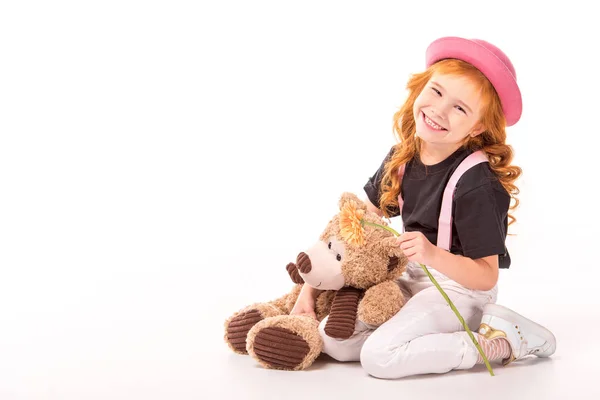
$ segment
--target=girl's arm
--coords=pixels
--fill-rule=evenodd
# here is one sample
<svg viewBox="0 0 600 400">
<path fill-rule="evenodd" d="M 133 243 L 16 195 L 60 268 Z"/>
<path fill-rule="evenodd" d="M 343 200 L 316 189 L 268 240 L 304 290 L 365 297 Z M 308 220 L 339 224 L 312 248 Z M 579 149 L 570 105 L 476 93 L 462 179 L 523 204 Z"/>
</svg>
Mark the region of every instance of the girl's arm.
<svg viewBox="0 0 600 400">
<path fill-rule="evenodd" d="M 463 286 L 472 289 L 485 291 L 490 290 L 496 285 L 499 275 L 499 265 L 498 256 L 494 255 L 476 259 L 472 259 L 468 257 L 456 255 L 437 247 L 436 255 L 432 260 L 430 266 Z"/>
<path fill-rule="evenodd" d="M 499 263 L 497 254 L 477 259 L 472 259 L 468 257 L 453 254 L 433 244 L 420 232 L 415 231 L 402 234 L 398 239 L 398 244 L 410 261 L 418 262 L 426 265 L 436 270 L 465 287 L 476 290 L 490 290 L 496 285 L 499 273 Z"/>
<path fill-rule="evenodd" d="M 363 200 L 366 205 L 368 210 L 375 213 L 381 217 L 383 215 L 382 211 L 373 204 L 372 203 L 368 198 L 366 198 Z"/>
<path fill-rule="evenodd" d="M 320 293 L 323 291 L 310 286 L 306 284 L 304 284 L 296 301 L 289 315 L 309 315 L 316 319 L 315 306 L 316 300 Z"/>
</svg>

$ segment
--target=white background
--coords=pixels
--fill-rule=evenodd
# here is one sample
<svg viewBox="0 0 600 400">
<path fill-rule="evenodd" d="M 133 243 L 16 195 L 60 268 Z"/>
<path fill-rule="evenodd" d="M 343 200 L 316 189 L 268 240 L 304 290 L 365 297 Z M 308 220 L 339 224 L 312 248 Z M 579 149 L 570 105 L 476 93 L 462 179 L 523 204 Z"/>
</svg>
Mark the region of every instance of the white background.
<svg viewBox="0 0 600 400">
<path fill-rule="evenodd" d="M 577 334 L 598 322 L 597 199 L 591 194 L 597 184 L 598 116 L 600 88 L 597 77 L 597 20 L 586 2 L 460 1 L 395 2 L 176 1 L 2 2 L 0 14 L 0 399 L 28 399 L 241 398 L 268 398 L 268 388 L 288 389 L 279 376 L 256 367 L 250 359 L 232 355 L 222 341 L 223 320 L 250 302 L 268 300 L 286 292 L 291 286 L 284 267 L 315 240 L 336 210 L 338 195 L 347 190 L 363 196 L 362 187 L 394 143 L 391 126 L 393 113 L 401 106 L 409 74 L 423 69 L 425 48 L 433 39 L 448 35 L 482 38 L 502 48 L 513 59 L 524 100 L 523 120 L 507 131 L 524 175 L 519 181 L 521 205 L 508 242 L 514 265 L 501 273 L 499 302 L 553 329 L 560 343 L 553 364 L 532 365 L 518 373 L 548 373 L 546 382 L 562 382 L 539 398 L 560 397 L 591 386 L 593 364 L 585 364 L 592 340 Z M 377 386 L 354 365 L 351 389 L 343 376 L 346 365 L 310 375 L 316 382 L 332 370 L 340 381 L 331 393 L 361 393 L 361 387 L 398 393 L 398 386 Z M 409 381 L 421 395 L 432 385 L 453 385 L 446 377 Z M 521 375 L 522 385 L 533 395 L 542 388 Z M 468 375 L 450 375 L 471 385 Z M 572 374 L 570 380 L 556 380 L 567 370 Z M 510 387 L 517 377 L 498 387 Z"/>
</svg>

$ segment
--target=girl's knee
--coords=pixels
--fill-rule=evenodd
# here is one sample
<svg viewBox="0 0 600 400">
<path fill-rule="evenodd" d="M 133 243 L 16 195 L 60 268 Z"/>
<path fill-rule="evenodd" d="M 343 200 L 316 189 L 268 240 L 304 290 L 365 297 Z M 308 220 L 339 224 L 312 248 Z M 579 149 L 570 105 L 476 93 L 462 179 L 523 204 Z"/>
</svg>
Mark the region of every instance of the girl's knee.
<svg viewBox="0 0 600 400">
<path fill-rule="evenodd" d="M 378 341 L 376 336 L 371 336 L 364 344 L 361 350 L 360 357 L 360 361 L 363 368 L 368 374 L 374 377 L 388 379 L 397 378 L 399 373 L 398 369 L 407 364 L 402 360 L 404 360 L 409 342 L 391 346 L 385 342 Z"/>
</svg>

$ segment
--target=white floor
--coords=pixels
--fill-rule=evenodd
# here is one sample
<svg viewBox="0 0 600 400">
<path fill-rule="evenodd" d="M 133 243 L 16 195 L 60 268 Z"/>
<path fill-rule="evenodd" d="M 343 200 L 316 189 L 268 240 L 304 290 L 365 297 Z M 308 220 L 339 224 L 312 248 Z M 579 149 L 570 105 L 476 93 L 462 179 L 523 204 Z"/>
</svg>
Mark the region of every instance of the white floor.
<svg viewBox="0 0 600 400">
<path fill-rule="evenodd" d="M 358 363 L 339 363 L 324 355 L 309 371 L 293 372 L 265 370 L 249 357 L 232 354 L 223 346 L 216 345 L 207 352 L 207 360 L 211 366 L 205 370 L 206 386 L 211 398 L 280 399 L 285 392 L 292 399 L 318 398 L 375 399 L 393 398 L 446 399 L 573 399 L 600 399 L 600 389 L 596 383 L 600 372 L 600 345 L 595 332 L 600 323 L 600 314 L 597 307 L 580 307 L 576 311 L 554 304 L 545 306 L 533 305 L 518 307 L 519 311 L 526 311 L 529 316 L 535 315 L 537 321 L 552 329 L 557 338 L 558 347 L 553 357 L 546 359 L 531 357 L 505 367 L 493 365 L 495 376 L 490 376 L 484 365 L 468 371 L 455 371 L 441 375 L 427 375 L 391 381 L 379 380 L 366 375 Z M 222 332 L 217 331 L 212 337 L 217 341 Z"/>
<path fill-rule="evenodd" d="M 582 291 L 578 297 L 560 298 L 554 290 L 540 291 L 533 297 L 526 297 L 526 284 L 516 284 L 510 274 L 502 274 L 504 292 L 499 301 L 547 326 L 557 336 L 558 348 L 553 358 L 524 360 L 506 367 L 496 366 L 493 378 L 484 367 L 436 376 L 424 376 L 392 381 L 378 380 L 366 375 L 358 363 L 342 364 L 323 356 L 309 371 L 289 372 L 262 369 L 251 357 L 232 354 L 223 341 L 223 322 L 235 309 L 251 302 L 269 299 L 290 285 L 285 276 L 276 269 L 268 286 L 252 280 L 252 269 L 235 269 L 238 279 L 230 284 L 210 285 L 198 274 L 207 266 L 168 266 L 157 269 L 124 269 L 107 273 L 107 280 L 97 276 L 84 282 L 81 276 L 75 276 L 81 286 L 77 291 L 59 277 L 49 281 L 49 288 L 34 299 L 28 294 L 19 296 L 16 289 L 11 293 L 7 287 L 3 293 L 3 325 L 0 331 L 0 399 L 7 400 L 178 399 L 280 399 L 284 396 L 295 399 L 318 398 L 385 398 L 508 399 L 599 399 L 600 391 L 597 384 L 600 354 L 597 331 L 600 321 L 597 301 L 590 290 Z M 226 275 L 225 260 L 212 264 Z M 556 283 L 542 281 L 538 284 L 556 288 Z M 514 277 L 523 277 L 516 268 L 512 273 Z M 33 291 L 42 289 L 33 281 Z"/>
</svg>

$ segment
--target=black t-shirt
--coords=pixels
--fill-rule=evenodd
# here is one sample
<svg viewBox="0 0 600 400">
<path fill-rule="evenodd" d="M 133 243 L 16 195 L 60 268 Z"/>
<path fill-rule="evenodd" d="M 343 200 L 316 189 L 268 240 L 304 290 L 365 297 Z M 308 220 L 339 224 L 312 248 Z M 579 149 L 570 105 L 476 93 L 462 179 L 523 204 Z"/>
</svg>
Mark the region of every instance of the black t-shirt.
<svg viewBox="0 0 600 400">
<path fill-rule="evenodd" d="M 452 208 L 452 240 L 450 252 L 475 259 L 498 254 L 500 268 L 510 268 L 510 257 L 505 245 L 508 225 L 508 213 L 510 202 L 510 196 L 500 183 L 487 162 L 478 164 L 466 171 L 457 183 Z M 472 151 L 461 148 L 438 164 L 426 166 L 416 157 L 407 163 L 401 187 L 401 191 L 404 202 L 402 216 L 405 231 L 421 231 L 431 243 L 437 244 L 438 223 L 443 193 L 451 175 L 458 166 Z M 394 152 L 393 146 L 379 168 L 366 184 L 364 189 L 370 201 L 379 208 L 381 182 L 384 172 L 384 165 Z M 391 217 L 400 215 L 398 208 L 391 210 Z"/>
</svg>

